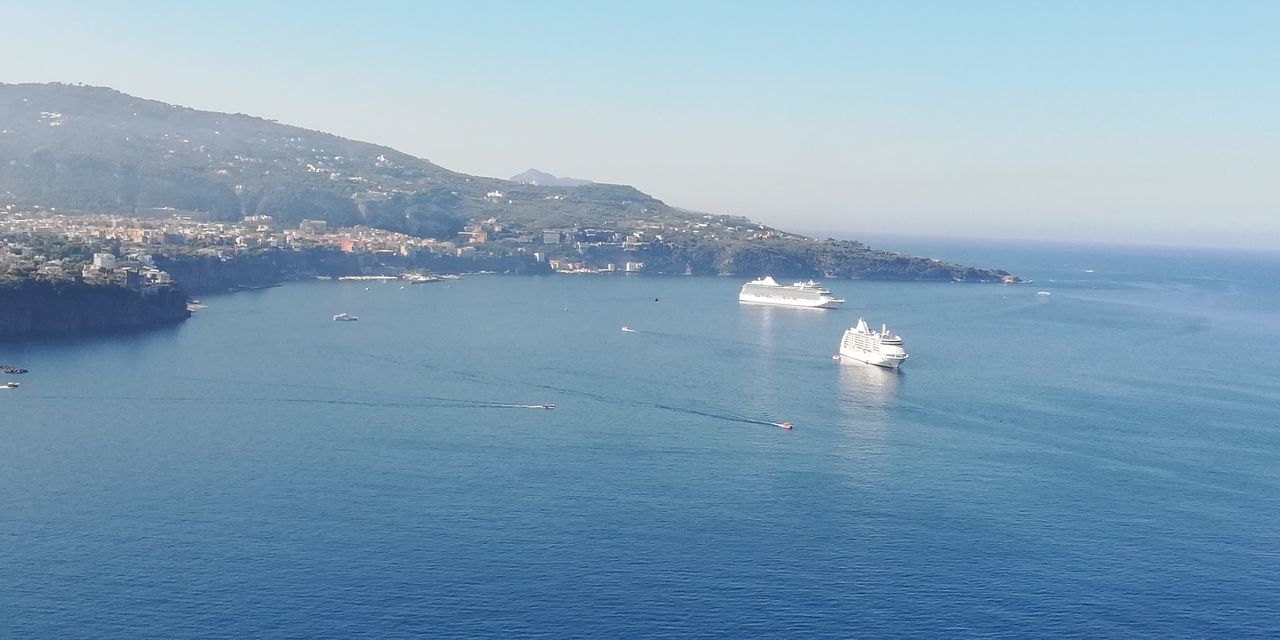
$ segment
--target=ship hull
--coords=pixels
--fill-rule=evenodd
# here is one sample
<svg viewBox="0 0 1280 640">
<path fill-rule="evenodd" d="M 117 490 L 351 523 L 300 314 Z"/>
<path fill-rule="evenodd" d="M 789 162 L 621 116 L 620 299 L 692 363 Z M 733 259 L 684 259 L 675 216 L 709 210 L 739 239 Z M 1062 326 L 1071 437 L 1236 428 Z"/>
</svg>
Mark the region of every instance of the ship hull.
<svg viewBox="0 0 1280 640">
<path fill-rule="evenodd" d="M 905 360 L 905 358 L 893 358 L 878 353 L 841 349 L 840 354 L 841 359 L 849 359 L 875 366 L 890 369 L 897 369 Z"/>
<path fill-rule="evenodd" d="M 740 304 L 768 306 L 776 306 L 796 308 L 829 309 L 837 308 L 845 302 L 838 299 L 819 299 L 809 300 L 782 298 L 773 298 L 740 293 L 739 300 Z"/>
</svg>

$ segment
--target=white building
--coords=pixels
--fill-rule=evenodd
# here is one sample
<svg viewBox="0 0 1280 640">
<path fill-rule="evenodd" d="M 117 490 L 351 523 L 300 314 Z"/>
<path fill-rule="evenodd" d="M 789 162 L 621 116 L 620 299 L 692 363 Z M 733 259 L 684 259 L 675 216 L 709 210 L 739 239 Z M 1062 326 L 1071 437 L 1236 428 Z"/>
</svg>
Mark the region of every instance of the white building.
<svg viewBox="0 0 1280 640">
<path fill-rule="evenodd" d="M 114 269 L 117 265 L 116 257 L 110 253 L 95 253 L 93 256 L 93 266 L 96 268 L 109 270 Z"/>
<path fill-rule="evenodd" d="M 128 255 L 129 259 L 139 263 L 148 268 L 154 267 L 154 259 L 151 254 L 137 253 Z"/>
</svg>

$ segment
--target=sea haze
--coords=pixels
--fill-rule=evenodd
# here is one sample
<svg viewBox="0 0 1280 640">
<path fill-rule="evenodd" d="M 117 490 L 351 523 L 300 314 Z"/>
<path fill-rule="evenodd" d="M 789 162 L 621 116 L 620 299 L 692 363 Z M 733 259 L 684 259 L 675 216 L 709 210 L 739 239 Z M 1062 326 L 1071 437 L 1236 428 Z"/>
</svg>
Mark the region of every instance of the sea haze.
<svg viewBox="0 0 1280 640">
<path fill-rule="evenodd" d="M 19 390 L 0 391 L 0 636 L 41 638 L 386 637 L 1053 637 L 1276 637 L 1280 628 L 1280 379 L 1280 258 L 1276 255 L 1076 249 L 1025 251 L 969 244 L 928 253 L 1010 270 L 1035 282 L 1017 286 L 828 281 L 848 306 L 832 312 L 740 307 L 734 299 L 743 278 L 478 276 L 428 285 L 311 282 L 206 298 L 207 308 L 179 327 L 144 334 L 3 346 L 0 361 L 30 369 Z M 911 357 L 900 374 L 831 360 L 841 333 L 861 315 L 901 333 Z M 339 311 L 359 316 L 358 323 L 332 322 Z"/>
</svg>

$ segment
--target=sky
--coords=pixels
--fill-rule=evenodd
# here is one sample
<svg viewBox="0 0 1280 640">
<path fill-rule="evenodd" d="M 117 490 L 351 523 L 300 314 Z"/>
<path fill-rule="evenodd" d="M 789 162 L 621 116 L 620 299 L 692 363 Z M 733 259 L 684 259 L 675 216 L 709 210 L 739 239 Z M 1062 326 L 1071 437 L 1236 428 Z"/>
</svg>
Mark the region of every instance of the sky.
<svg viewBox="0 0 1280 640">
<path fill-rule="evenodd" d="M 837 232 L 1280 248 L 1280 2 L 722 2 L 448 2 L 20 2 L 0 0 L 0 82 L 65 82 L 109 86 L 131 94 L 201 109 L 246 113 L 393 147 L 467 174 L 508 177 L 532 167 L 560 175 L 633 185 L 677 207 L 749 216 L 776 227 Z"/>
</svg>

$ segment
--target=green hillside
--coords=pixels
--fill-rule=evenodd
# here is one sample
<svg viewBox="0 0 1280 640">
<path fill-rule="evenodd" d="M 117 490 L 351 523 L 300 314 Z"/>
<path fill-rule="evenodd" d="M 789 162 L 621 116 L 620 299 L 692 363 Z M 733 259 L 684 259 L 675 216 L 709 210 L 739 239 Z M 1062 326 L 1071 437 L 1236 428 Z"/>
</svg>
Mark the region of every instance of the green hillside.
<svg viewBox="0 0 1280 640">
<path fill-rule="evenodd" d="M 286 223 L 310 217 L 341 225 L 362 224 L 415 234 L 457 224 L 459 220 L 495 216 L 533 228 L 578 224 L 598 224 L 639 215 L 663 215 L 671 211 L 664 203 L 629 186 L 596 184 L 574 187 L 545 187 L 461 174 L 386 147 L 351 140 L 245 115 L 208 112 L 137 98 L 107 88 L 53 84 L 0 84 L 0 193 L 17 203 L 78 210 L 143 213 L 156 207 L 201 212 L 227 219 L 267 213 Z"/>
</svg>

